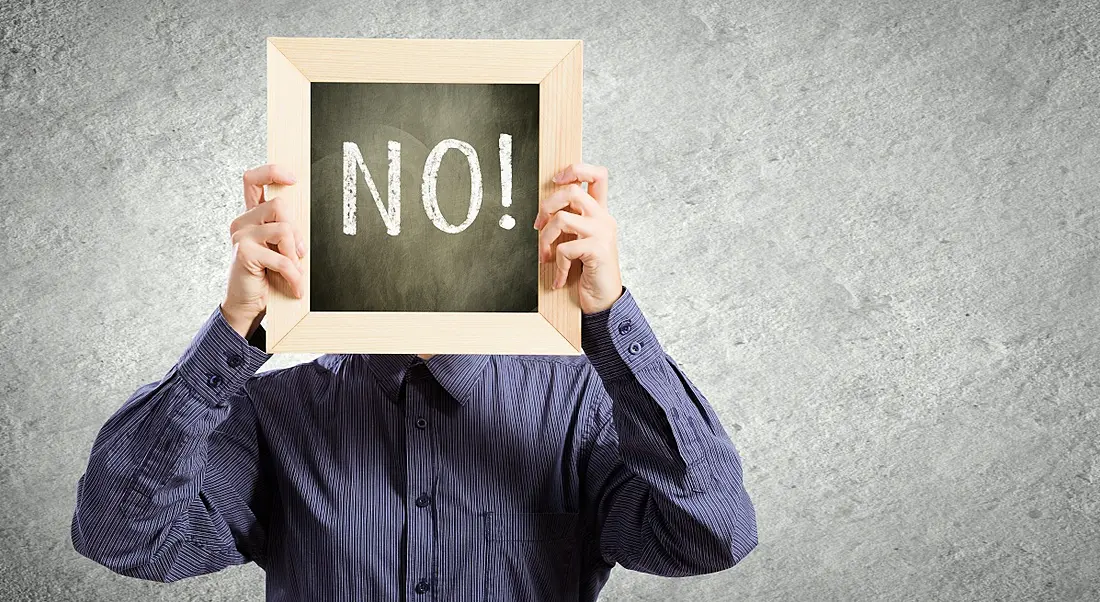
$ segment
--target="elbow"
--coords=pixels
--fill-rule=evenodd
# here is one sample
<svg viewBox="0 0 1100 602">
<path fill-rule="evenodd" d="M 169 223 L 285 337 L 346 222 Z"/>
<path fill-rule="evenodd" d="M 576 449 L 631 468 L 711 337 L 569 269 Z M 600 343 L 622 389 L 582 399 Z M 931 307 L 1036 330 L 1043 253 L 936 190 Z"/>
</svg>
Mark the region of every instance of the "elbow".
<svg viewBox="0 0 1100 602">
<path fill-rule="evenodd" d="M 154 582 L 169 583 L 179 580 L 181 576 L 175 576 L 159 568 L 161 564 L 155 558 L 132 555 L 117 554 L 106 548 L 77 544 L 74 538 L 74 547 L 79 554 L 117 574 L 125 576 Z"/>
<path fill-rule="evenodd" d="M 744 502 L 734 506 L 730 514 L 730 520 L 726 524 L 726 537 L 724 549 L 728 551 L 726 568 L 730 568 L 741 562 L 758 544 L 758 533 L 754 508 L 746 495 L 741 498 Z"/>
<path fill-rule="evenodd" d="M 758 544 L 758 535 L 754 524 L 751 528 L 739 531 L 735 531 L 732 536 L 728 538 L 724 549 L 728 552 L 727 556 L 723 559 L 723 570 L 731 568 L 741 562 Z"/>
<path fill-rule="evenodd" d="M 722 521 L 722 536 L 721 547 L 723 554 L 721 560 L 721 570 L 731 568 L 741 562 L 758 544 L 758 536 L 755 512 L 754 508 L 746 493 L 742 490 L 741 494 L 735 497 L 736 501 L 723 516 L 727 520 Z"/>
<path fill-rule="evenodd" d="M 750 507 L 747 513 L 740 509 L 724 515 L 718 520 L 713 515 L 707 520 L 695 515 L 672 521 L 659 517 L 654 517 L 652 522 L 654 530 L 650 545 L 641 556 L 660 559 L 660 563 L 647 563 L 636 557 L 627 562 L 621 562 L 624 566 L 668 577 L 685 577 L 709 574 L 727 570 L 738 564 L 756 547 L 758 542 L 754 516 Z"/>
<path fill-rule="evenodd" d="M 71 524 L 70 537 L 74 550 L 82 556 L 120 575 L 151 581 L 166 583 L 178 580 L 162 568 L 170 565 L 158 558 L 152 550 L 152 542 L 136 542 L 124 534 L 112 530 L 109 526 L 100 524 L 89 524 L 83 520 L 78 507 Z"/>
<path fill-rule="evenodd" d="M 697 536 L 700 550 L 705 552 L 698 555 L 695 562 L 690 566 L 689 574 L 694 575 L 709 574 L 729 569 L 740 563 L 759 544 L 754 509 L 746 497 L 741 497 L 738 503 L 732 505 L 721 515 L 721 519 L 709 527 L 701 529 Z"/>
<path fill-rule="evenodd" d="M 748 531 L 736 531 L 731 535 L 709 532 L 701 536 L 696 540 L 697 544 L 696 548 L 701 552 L 693 558 L 682 560 L 681 576 L 693 576 L 709 574 L 727 570 L 737 565 L 756 547 L 758 542 L 756 530 L 752 529 Z"/>
<path fill-rule="evenodd" d="M 728 469 L 733 468 L 728 474 L 714 480 L 727 486 L 721 489 L 712 489 L 713 500 L 714 515 L 713 528 L 708 531 L 712 541 L 711 549 L 716 551 L 713 566 L 706 572 L 714 572 L 731 568 L 741 562 L 758 544 L 758 535 L 755 509 L 751 499 L 742 482 L 739 460 L 735 451 L 731 462 L 722 465 Z"/>
</svg>

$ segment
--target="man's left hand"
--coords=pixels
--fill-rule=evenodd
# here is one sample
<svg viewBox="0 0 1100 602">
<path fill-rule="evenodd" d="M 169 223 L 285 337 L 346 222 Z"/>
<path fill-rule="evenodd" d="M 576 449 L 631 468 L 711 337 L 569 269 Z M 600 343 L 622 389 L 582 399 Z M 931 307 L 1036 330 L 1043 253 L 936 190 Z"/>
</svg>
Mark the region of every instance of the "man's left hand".
<svg viewBox="0 0 1100 602">
<path fill-rule="evenodd" d="M 553 262 L 556 266 L 553 288 L 564 286 L 572 265 L 578 261 L 582 264 L 579 285 L 579 302 L 583 314 L 591 314 L 611 307 L 622 295 L 622 283 L 617 250 L 616 223 L 607 209 L 608 171 L 604 166 L 573 163 L 553 177 L 553 182 L 561 187 L 541 202 L 534 226 L 539 231 L 539 263 Z M 572 234 L 577 238 L 554 244 L 561 234 Z M 580 182 L 588 183 L 587 192 Z"/>
</svg>

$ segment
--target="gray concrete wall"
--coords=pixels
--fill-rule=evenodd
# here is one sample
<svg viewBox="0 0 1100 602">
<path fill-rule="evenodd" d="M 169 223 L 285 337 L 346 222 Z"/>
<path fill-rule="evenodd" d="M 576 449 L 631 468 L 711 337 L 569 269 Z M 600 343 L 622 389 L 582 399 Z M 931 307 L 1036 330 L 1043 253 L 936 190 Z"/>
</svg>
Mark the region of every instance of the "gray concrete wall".
<svg viewBox="0 0 1100 602">
<path fill-rule="evenodd" d="M 1100 252 L 1100 24 L 1096 0 L 1051 2 L 903 0 L 539 3 L 289 1 L 250 8 L 219 2 L 14 1 L 0 4 L 0 204 L 0 496 L 0 600 L 261 600 L 263 575 L 251 566 L 167 586 L 118 577 L 75 554 L 68 539 L 74 488 L 97 428 L 139 384 L 160 379 L 222 296 L 229 259 L 228 224 L 241 209 L 240 173 L 265 161 L 265 36 L 582 38 L 585 42 L 584 157 L 611 170 L 611 209 L 619 222 L 624 276 L 669 351 L 709 397 L 744 455 L 746 481 L 758 508 L 760 546 L 738 568 L 708 577 L 668 580 L 616 570 L 602 600 L 1085 600 L 1100 597 L 1100 469 L 1098 443 Z M 267 370 L 311 359 L 310 355 L 272 359 Z"/>
</svg>

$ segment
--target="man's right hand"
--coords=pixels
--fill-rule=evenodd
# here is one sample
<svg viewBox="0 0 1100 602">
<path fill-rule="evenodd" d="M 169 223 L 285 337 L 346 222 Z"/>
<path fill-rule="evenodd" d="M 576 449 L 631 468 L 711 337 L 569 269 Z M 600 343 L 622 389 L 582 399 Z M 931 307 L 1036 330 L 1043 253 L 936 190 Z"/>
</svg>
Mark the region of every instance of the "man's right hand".
<svg viewBox="0 0 1100 602">
<path fill-rule="evenodd" d="M 229 325 L 246 339 L 252 335 L 265 314 L 270 286 L 268 279 L 269 269 L 277 272 L 290 284 L 296 296 L 300 298 L 303 294 L 302 259 L 306 251 L 303 239 L 286 203 L 279 199 L 265 199 L 263 186 L 267 184 L 293 185 L 297 180 L 288 169 L 275 164 L 268 164 L 245 171 L 243 175 L 245 211 L 230 224 L 230 232 L 233 245 L 233 260 L 230 268 L 226 297 L 221 306 L 222 313 Z"/>
</svg>

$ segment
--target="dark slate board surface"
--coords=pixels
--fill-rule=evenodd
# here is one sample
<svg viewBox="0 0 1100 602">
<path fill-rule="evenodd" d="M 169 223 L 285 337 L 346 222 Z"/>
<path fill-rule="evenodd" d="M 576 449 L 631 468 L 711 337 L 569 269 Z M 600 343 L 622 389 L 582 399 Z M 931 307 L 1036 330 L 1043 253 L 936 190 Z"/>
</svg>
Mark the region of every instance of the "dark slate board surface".
<svg viewBox="0 0 1100 602">
<path fill-rule="evenodd" d="M 537 232 L 532 226 L 538 210 L 538 84 L 312 83 L 311 88 L 311 311 L 537 312 Z M 483 189 L 481 207 L 474 221 L 460 233 L 441 232 L 428 216 L 421 197 L 425 161 L 434 147 L 445 138 L 468 142 L 477 154 Z M 344 233 L 344 142 L 355 143 L 379 193 L 383 207 L 388 207 L 388 142 L 400 142 L 400 233 L 391 237 L 361 170 L 356 167 L 355 235 Z M 439 166 L 436 186 L 439 211 L 449 224 L 456 226 L 466 221 L 471 195 L 471 174 L 466 154 L 448 149 Z M 503 208 L 498 141 L 501 133 L 511 135 L 512 171 L 511 206 Z M 508 230 L 499 224 L 506 213 L 516 221 Z"/>
</svg>

